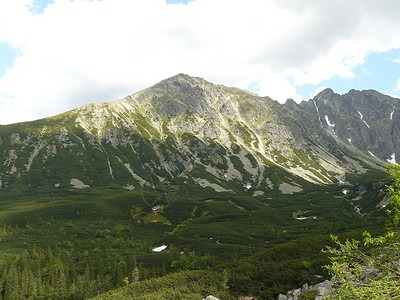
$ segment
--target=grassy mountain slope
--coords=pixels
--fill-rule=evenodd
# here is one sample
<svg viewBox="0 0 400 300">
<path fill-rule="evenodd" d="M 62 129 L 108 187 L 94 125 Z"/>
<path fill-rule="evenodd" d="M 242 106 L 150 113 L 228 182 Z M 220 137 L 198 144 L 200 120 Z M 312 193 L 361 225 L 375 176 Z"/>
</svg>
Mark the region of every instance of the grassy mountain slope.
<svg viewBox="0 0 400 300">
<path fill-rule="evenodd" d="M 189 298 L 204 296 L 209 292 L 224 298 L 247 294 L 268 298 L 289 288 L 299 287 L 300 281 L 319 280 L 321 262 L 327 258 L 319 252 L 328 234 L 357 233 L 366 226 L 379 226 L 386 202 L 382 193 L 388 175 L 381 170 L 379 158 L 370 155 L 365 148 L 347 144 L 343 135 L 315 112 L 313 103 L 281 105 L 271 99 L 233 88 L 212 84 L 202 79 L 179 74 L 138 93 L 110 103 L 98 103 L 82 107 L 50 118 L 0 127 L 0 298 L 11 299 L 31 296 L 55 299 L 84 299 L 132 283 L 116 292 L 122 297 L 143 296 L 153 299 L 170 294 Z M 154 247 L 168 245 L 166 252 L 153 252 Z M 315 101 L 327 115 L 320 96 Z M 98 299 L 109 299 L 115 292 L 109 292 Z M 265 276 L 265 269 L 274 270 L 274 275 Z M 298 258 L 289 257 L 288 253 L 300 253 Z M 371 134 L 369 131 L 359 131 L 358 135 Z M 154 293 L 154 287 L 160 287 L 160 294 Z"/>
<path fill-rule="evenodd" d="M 139 93 L 111 103 L 95 103 L 51 118 L 0 127 L 0 150 L 1 155 L 0 187 L 4 188 L 13 185 L 66 187 L 77 186 L 120 186 L 132 189 L 162 190 L 174 186 L 190 186 L 198 189 L 256 194 L 269 190 L 288 192 L 299 190 L 308 183 L 327 183 L 346 181 L 346 174 L 363 173 L 369 169 L 378 167 L 372 156 L 368 160 L 336 141 L 323 128 L 310 126 L 301 119 L 301 115 L 267 98 L 263 98 L 241 90 L 212 84 L 201 79 L 180 74 Z"/>
</svg>

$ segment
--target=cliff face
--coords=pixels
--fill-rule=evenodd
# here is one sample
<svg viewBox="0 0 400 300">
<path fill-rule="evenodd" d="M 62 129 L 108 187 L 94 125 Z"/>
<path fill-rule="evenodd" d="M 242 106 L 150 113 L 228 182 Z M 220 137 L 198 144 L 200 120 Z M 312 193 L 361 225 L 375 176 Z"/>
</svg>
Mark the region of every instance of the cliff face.
<svg viewBox="0 0 400 300">
<path fill-rule="evenodd" d="M 399 145 L 400 119 L 399 112 L 399 99 L 384 95 L 372 90 L 362 91 L 351 90 L 349 93 L 342 95 L 335 94 L 332 90 L 328 89 L 319 94 L 313 99 L 306 103 L 303 103 L 296 109 L 306 116 L 308 121 L 315 126 L 320 122 L 320 126 L 333 133 L 334 137 L 351 148 L 357 149 L 386 163 L 395 161 L 395 156 L 399 157 L 400 153 L 398 153 Z"/>
<path fill-rule="evenodd" d="M 300 190 L 305 183 L 332 183 L 346 180 L 346 174 L 362 173 L 371 168 L 379 168 L 380 162 L 396 158 L 399 130 L 396 104 L 398 100 L 372 91 L 351 91 L 343 96 L 335 94 L 330 90 L 323 91 L 312 100 L 298 104 L 289 101 L 284 106 L 269 98 L 263 97 L 238 89 L 213 84 L 201 79 L 179 74 L 138 93 L 110 103 L 98 103 L 82 107 L 51 118 L 0 127 L 0 188 L 19 184 L 35 186 L 48 185 L 58 187 L 76 186 L 76 182 L 81 187 L 115 185 L 120 187 L 162 190 L 171 185 L 182 184 L 189 188 L 210 189 L 220 192 L 242 192 L 260 194 L 269 189 L 285 192 Z"/>
</svg>

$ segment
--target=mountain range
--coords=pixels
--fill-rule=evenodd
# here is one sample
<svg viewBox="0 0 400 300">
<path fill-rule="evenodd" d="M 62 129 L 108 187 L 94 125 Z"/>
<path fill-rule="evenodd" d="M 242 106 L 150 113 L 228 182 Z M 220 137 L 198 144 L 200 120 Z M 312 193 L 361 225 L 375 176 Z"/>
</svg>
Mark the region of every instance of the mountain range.
<svg viewBox="0 0 400 300">
<path fill-rule="evenodd" d="M 257 299 L 276 299 L 278 295 L 308 284 L 314 285 L 331 276 L 323 266 L 331 262 L 325 247 L 332 246 L 331 235 L 339 235 L 340 239 L 359 239 L 365 230 L 381 233 L 386 221 L 384 208 L 390 205 L 384 186 L 391 183 L 383 165 L 396 162 L 399 155 L 399 100 L 372 90 L 350 92 L 340 95 L 327 88 L 310 100 L 297 103 L 290 99 L 283 104 L 241 89 L 214 84 L 200 78 L 179 74 L 142 91 L 113 102 L 91 104 L 55 116 L 34 121 L 0 126 L 0 268 L 0 299 L 44 298 L 49 299 L 145 299 L 202 299 L 211 294 L 221 299 L 243 299 L 253 297 Z M 317 290 L 309 290 L 301 297 L 309 299 Z"/>
<path fill-rule="evenodd" d="M 382 165 L 391 162 L 395 163 L 399 153 L 400 119 L 398 99 L 381 94 L 375 90 L 359 91 L 353 90 L 343 95 L 336 94 L 330 89 L 325 89 L 313 98 L 298 104 L 289 98 L 285 104 L 240 89 L 211 83 L 203 79 L 182 74 L 178 74 L 142 91 L 113 102 L 91 104 L 51 117 L 34 121 L 0 126 L 0 188 L 5 189 L 11 186 L 50 186 L 56 188 L 83 188 L 109 186 L 164 192 L 178 187 L 182 192 L 194 190 L 262 195 L 270 191 L 291 194 L 302 190 L 304 185 L 345 184 L 351 176 L 363 174 L 371 170 L 383 170 Z"/>
</svg>

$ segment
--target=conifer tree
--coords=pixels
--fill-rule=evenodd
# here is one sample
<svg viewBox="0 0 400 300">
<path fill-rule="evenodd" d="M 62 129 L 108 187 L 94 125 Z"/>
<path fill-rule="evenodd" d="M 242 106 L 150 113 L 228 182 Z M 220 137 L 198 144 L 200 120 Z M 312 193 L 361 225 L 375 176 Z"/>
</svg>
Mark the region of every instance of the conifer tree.
<svg viewBox="0 0 400 300">
<path fill-rule="evenodd" d="M 34 281 L 32 272 L 28 265 L 25 265 L 23 270 L 22 271 L 20 276 L 21 280 L 20 285 L 20 292 L 23 296 L 27 298 L 31 295 L 33 287 L 33 281 Z"/>
<path fill-rule="evenodd" d="M 60 271 L 57 273 L 59 274 L 57 282 L 56 292 L 57 298 L 62 299 L 64 299 L 67 295 L 67 280 L 64 271 L 63 265 L 61 265 Z"/>
<path fill-rule="evenodd" d="M 11 300 L 18 299 L 20 295 L 19 294 L 20 289 L 19 282 L 18 273 L 15 265 L 13 261 L 11 263 L 8 270 L 6 279 L 5 284 L 5 294 L 4 292 L 5 297 L 4 298 L 8 300 L 9 299 Z"/>
<path fill-rule="evenodd" d="M 131 277 L 131 281 L 134 282 L 138 282 L 140 278 L 139 270 L 136 266 L 132 271 Z"/>
<path fill-rule="evenodd" d="M 40 269 L 40 265 L 39 265 L 36 272 L 35 282 L 35 286 L 37 295 L 40 295 L 42 292 L 42 274 Z"/>
</svg>

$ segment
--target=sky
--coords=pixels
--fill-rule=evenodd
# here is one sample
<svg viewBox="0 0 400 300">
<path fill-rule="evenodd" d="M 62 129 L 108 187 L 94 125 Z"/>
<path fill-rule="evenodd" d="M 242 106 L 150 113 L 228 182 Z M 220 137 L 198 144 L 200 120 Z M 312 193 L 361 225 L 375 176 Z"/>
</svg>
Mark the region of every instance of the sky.
<svg viewBox="0 0 400 300">
<path fill-rule="evenodd" d="M 116 100 L 144 89 L 162 80 L 180 73 L 203 78 L 214 83 L 238 87 L 284 103 L 288 97 L 298 102 L 307 100 L 328 86 L 341 95 L 352 89 L 372 89 L 400 98 L 400 0 L 185 0 L 0 0 L 0 124 L 28 121 L 61 113 L 89 103 Z"/>
</svg>

